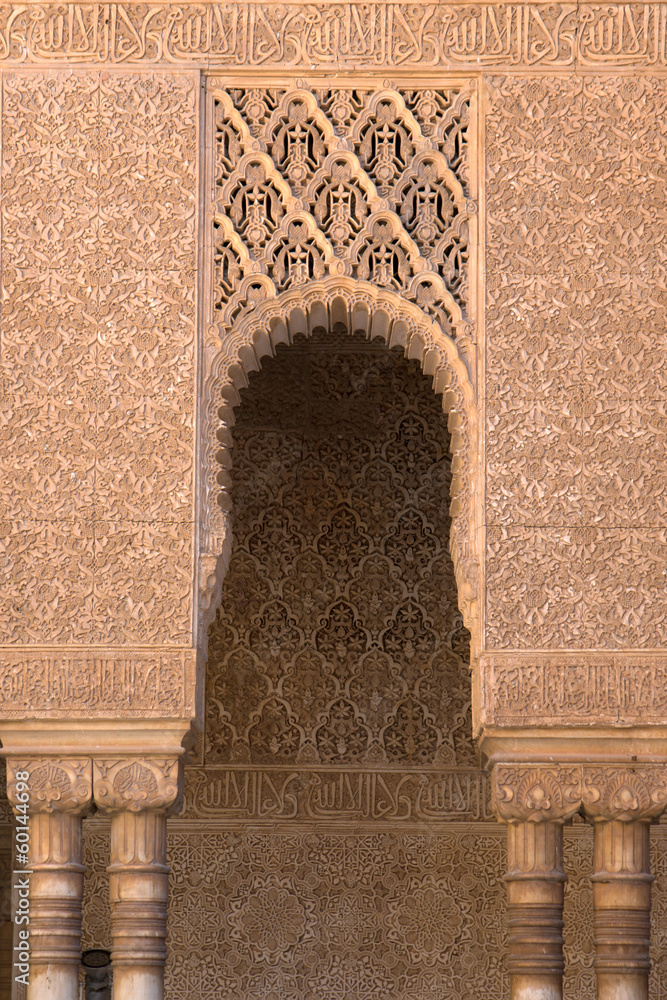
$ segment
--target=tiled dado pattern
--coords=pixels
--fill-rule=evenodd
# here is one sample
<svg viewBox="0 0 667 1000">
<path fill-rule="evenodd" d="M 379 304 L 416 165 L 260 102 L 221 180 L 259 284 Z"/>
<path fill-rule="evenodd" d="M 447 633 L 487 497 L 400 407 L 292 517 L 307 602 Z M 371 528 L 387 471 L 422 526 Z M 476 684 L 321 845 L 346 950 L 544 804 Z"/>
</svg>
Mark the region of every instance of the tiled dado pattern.
<svg viewBox="0 0 667 1000">
<path fill-rule="evenodd" d="M 193 525 L 193 449 L 198 87 L 194 73 L 51 72 L 5 72 L 2 77 L 2 310 L 0 386 L 0 575 L 3 579 L 0 630 L 3 643 L 186 643 L 190 640 Z"/>
<path fill-rule="evenodd" d="M 586 77 L 490 79 L 489 111 L 486 124 L 487 340 L 486 424 L 487 648 L 661 647 L 667 635 L 667 408 L 667 357 L 664 350 L 667 299 L 664 280 L 667 258 L 667 81 L 657 77 Z"/>
<path fill-rule="evenodd" d="M 410 1000 L 475 1000 L 479 997 L 501 1000 L 508 995 L 509 985 L 503 961 L 505 951 L 505 829 L 493 824 L 447 824 L 435 832 L 358 831 L 228 831 L 214 822 L 196 824 L 170 820 L 169 861 L 172 867 L 166 1000 L 235 1000 L 239 999 L 312 1000 L 385 1000 L 389 996 Z M 594 994 L 592 915 L 592 828 L 582 824 L 565 830 L 566 901 L 565 906 L 566 995 L 573 1000 L 586 1000 Z M 98 820 L 85 822 L 85 856 L 88 872 L 84 910 L 84 947 L 110 947 L 106 868 L 109 846 L 108 826 Z M 652 865 L 656 878 L 653 888 L 651 1000 L 659 1000 L 667 991 L 667 826 L 653 827 Z"/>
</svg>

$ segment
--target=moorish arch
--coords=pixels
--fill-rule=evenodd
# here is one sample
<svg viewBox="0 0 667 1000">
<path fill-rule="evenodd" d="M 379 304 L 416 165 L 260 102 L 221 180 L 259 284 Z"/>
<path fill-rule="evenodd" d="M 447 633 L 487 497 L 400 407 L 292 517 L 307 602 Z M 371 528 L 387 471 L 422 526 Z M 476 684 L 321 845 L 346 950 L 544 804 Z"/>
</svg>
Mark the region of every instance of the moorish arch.
<svg viewBox="0 0 667 1000">
<path fill-rule="evenodd" d="M 342 328 L 370 339 L 380 338 L 389 348 L 400 346 L 407 358 L 417 360 L 425 374 L 431 377 L 434 391 L 440 395 L 451 435 L 452 470 L 450 546 L 456 575 L 460 608 L 472 638 L 473 658 L 478 636 L 478 606 L 481 566 L 479 556 L 481 513 L 478 506 L 476 447 L 478 427 L 471 368 L 475 357 L 458 349 L 456 342 L 422 311 L 391 290 L 345 277 L 330 277 L 324 280 L 300 285 L 262 303 L 240 320 L 238 327 L 221 341 L 217 337 L 205 383 L 203 407 L 205 483 L 201 492 L 205 499 L 201 515 L 200 585 L 202 638 L 220 597 L 220 590 L 231 548 L 228 493 L 234 408 L 240 401 L 239 392 L 247 383 L 248 374 L 259 369 L 263 357 L 273 355 L 279 344 L 290 344 L 296 335 L 309 336 L 315 331 Z"/>
<path fill-rule="evenodd" d="M 435 985 L 462 996 L 495 995 L 503 980 L 492 959 L 474 957 L 489 933 L 488 904 L 498 911 L 500 858 L 497 829 L 474 858 L 462 830 L 446 828 L 435 817 L 445 809 L 453 814 L 484 784 L 472 731 L 468 633 L 461 620 L 449 543 L 450 528 L 451 435 L 431 379 L 382 326 L 350 334 L 348 314 L 336 322 L 322 315 L 250 370 L 234 415 L 231 485 L 234 544 L 214 622 L 209 629 L 204 738 L 185 768 L 185 794 L 193 836 L 219 849 L 206 851 L 207 878 L 218 894 L 202 891 L 201 878 L 176 855 L 170 931 L 173 957 L 167 964 L 168 998 L 184 994 L 185 972 L 177 957 L 187 954 L 203 977 L 189 995 L 314 998 L 419 995 Z M 198 936 L 182 918 L 187 896 L 200 902 L 206 933 Z M 244 823 L 237 805 L 249 798 L 260 805 Z M 477 796 L 478 814 L 488 816 L 484 794 Z"/>
</svg>

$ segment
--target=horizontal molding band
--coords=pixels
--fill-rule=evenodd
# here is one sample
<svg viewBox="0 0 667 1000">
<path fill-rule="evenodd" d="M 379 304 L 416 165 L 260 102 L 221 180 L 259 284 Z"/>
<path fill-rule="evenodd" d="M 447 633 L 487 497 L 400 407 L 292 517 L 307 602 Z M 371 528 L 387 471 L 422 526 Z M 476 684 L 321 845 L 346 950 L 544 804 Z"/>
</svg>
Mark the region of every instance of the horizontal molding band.
<svg viewBox="0 0 667 1000">
<path fill-rule="evenodd" d="M 667 67 L 667 3 L 610 4 L 539 3 L 422 4 L 374 2 L 309 4 L 207 3 L 155 3 L 5 4 L 0 11 L 0 64 L 166 64 L 218 69 L 356 69 L 386 71 L 415 68 L 520 70 L 539 68 L 590 69 Z"/>
</svg>

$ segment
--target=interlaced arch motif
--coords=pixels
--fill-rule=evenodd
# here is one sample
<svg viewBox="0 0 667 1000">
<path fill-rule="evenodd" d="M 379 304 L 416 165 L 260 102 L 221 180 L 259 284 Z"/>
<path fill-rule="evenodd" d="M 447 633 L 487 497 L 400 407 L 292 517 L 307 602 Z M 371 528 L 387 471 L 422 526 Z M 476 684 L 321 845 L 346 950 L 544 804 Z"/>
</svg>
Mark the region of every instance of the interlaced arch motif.
<svg viewBox="0 0 667 1000">
<path fill-rule="evenodd" d="M 307 181 L 312 177 L 327 153 L 327 140 L 333 139 L 331 127 L 318 108 L 312 94 L 307 96 L 299 95 L 288 101 L 286 109 L 281 111 L 273 117 L 268 127 L 269 146 L 270 154 L 275 163 L 283 169 L 295 194 L 300 194 Z"/>
<path fill-rule="evenodd" d="M 379 206 L 380 202 L 374 187 L 365 173 L 361 170 L 357 158 L 348 151 L 330 155 L 316 175 L 308 193 L 309 201 L 313 206 L 313 214 L 319 226 L 332 244 L 335 255 L 343 259 L 346 248 L 362 229 L 372 207 Z"/>
<path fill-rule="evenodd" d="M 353 141 L 361 162 L 382 196 L 389 197 L 396 181 L 410 163 L 415 153 L 420 136 L 419 126 L 400 95 L 389 95 L 381 94 L 374 97 L 353 131 Z"/>
<path fill-rule="evenodd" d="M 468 272 L 469 247 L 475 240 L 474 204 L 469 195 L 468 163 L 466 156 L 470 93 L 464 89 L 425 90 L 299 89 L 218 89 L 214 80 L 210 92 L 215 141 L 212 187 L 216 231 L 229 219 L 247 250 L 248 263 L 239 277 L 231 262 L 223 268 L 227 277 L 215 284 L 216 318 L 222 331 L 256 303 L 229 285 L 233 274 L 238 282 L 254 271 L 269 276 L 276 294 L 298 283 L 331 275 L 353 275 L 397 290 L 409 301 L 427 303 L 431 315 L 459 345 L 473 371 L 472 308 Z M 302 213 L 300 221 L 290 220 L 293 212 Z M 429 281 L 415 280 L 427 272 Z"/>
<path fill-rule="evenodd" d="M 451 499 L 452 528 L 450 540 L 461 608 L 475 645 L 478 622 L 479 569 L 476 488 L 473 478 L 476 426 L 473 384 L 475 379 L 474 304 L 468 254 L 476 245 L 476 176 L 467 156 L 469 108 L 475 89 L 450 87 L 441 91 L 349 88 L 326 89 L 219 89 L 220 81 L 209 82 L 209 113 L 214 124 L 213 160 L 209 171 L 213 229 L 210 277 L 213 307 L 206 341 L 204 411 L 206 481 L 201 495 L 204 508 L 199 558 L 202 638 L 217 600 L 231 545 L 228 490 L 233 409 L 248 372 L 258 369 L 261 358 L 298 335 L 336 326 L 404 348 L 407 357 L 418 358 L 444 400 L 453 451 Z"/>
</svg>

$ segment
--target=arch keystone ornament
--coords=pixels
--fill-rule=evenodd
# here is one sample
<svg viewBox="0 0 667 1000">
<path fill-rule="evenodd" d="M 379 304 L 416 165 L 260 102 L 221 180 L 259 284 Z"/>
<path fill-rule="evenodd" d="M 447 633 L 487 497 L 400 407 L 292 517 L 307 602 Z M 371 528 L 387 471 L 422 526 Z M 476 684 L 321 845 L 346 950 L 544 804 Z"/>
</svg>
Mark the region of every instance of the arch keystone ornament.
<svg viewBox="0 0 667 1000">
<path fill-rule="evenodd" d="M 127 759 L 94 759 L 93 782 L 95 803 L 100 811 L 111 814 L 111 855 L 108 869 L 111 911 L 112 960 L 114 971 L 114 995 L 121 1000 L 161 1000 L 164 994 L 164 966 L 166 958 L 166 930 L 169 870 L 166 861 L 166 817 L 180 806 L 182 786 L 182 758 L 133 758 Z"/>
<path fill-rule="evenodd" d="M 20 881 L 29 883 L 29 925 L 30 955 L 27 1000 L 79 1000 L 79 969 L 81 957 L 82 904 L 85 868 L 82 857 L 82 817 L 92 809 L 92 762 L 86 758 L 30 758 L 8 757 L 7 762 L 7 795 L 23 830 L 26 814 L 29 841 L 28 866 L 30 874 Z"/>
</svg>

